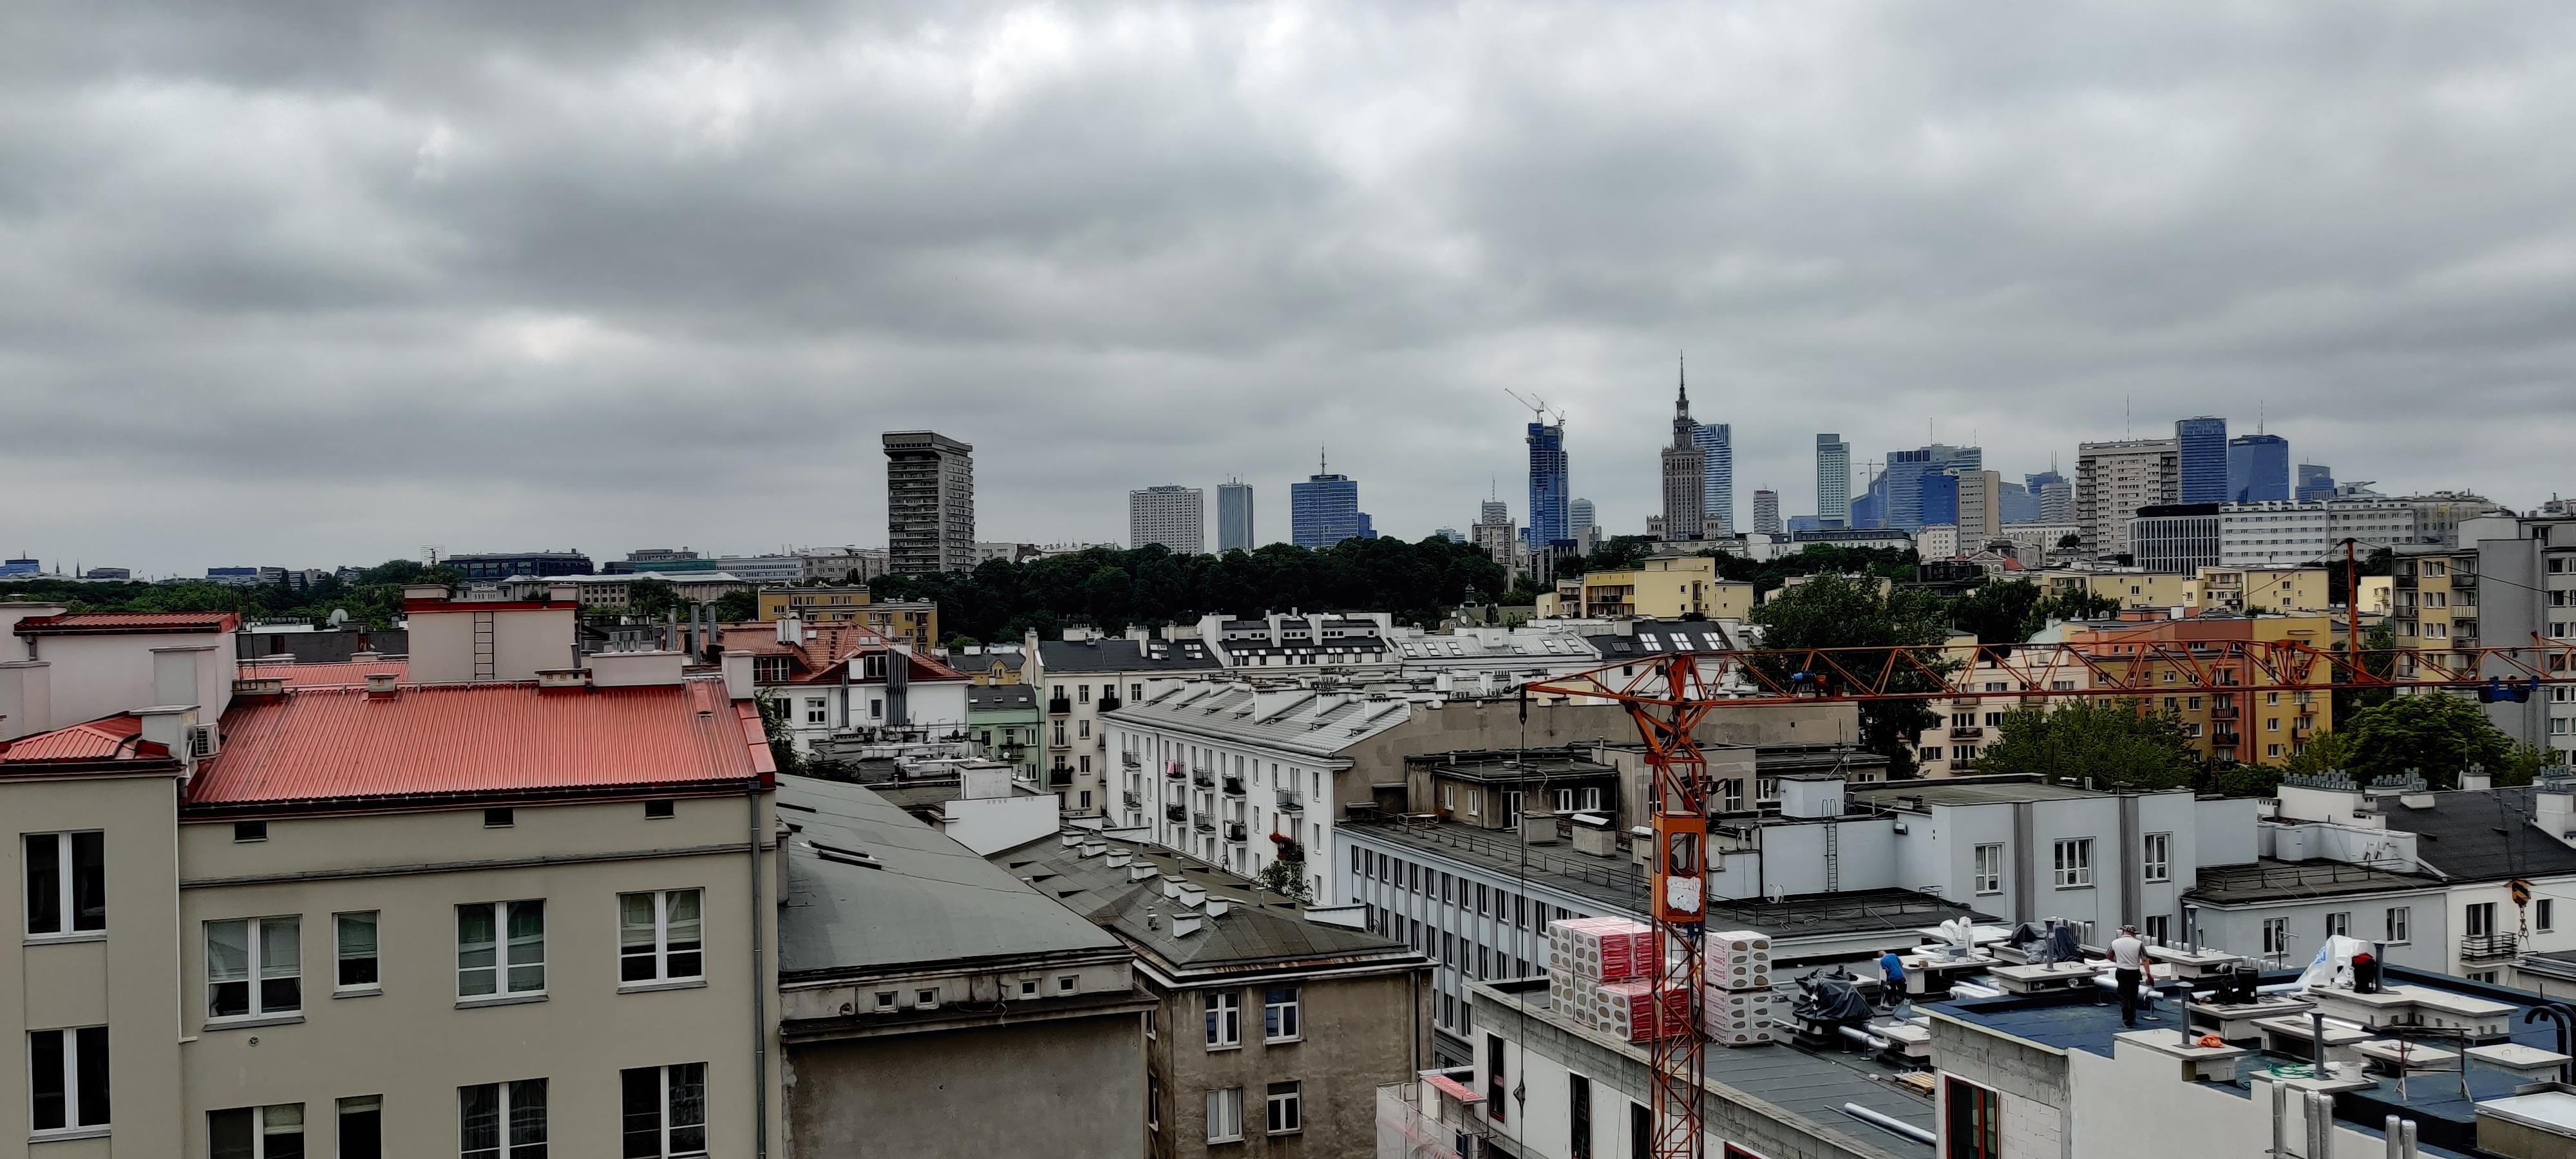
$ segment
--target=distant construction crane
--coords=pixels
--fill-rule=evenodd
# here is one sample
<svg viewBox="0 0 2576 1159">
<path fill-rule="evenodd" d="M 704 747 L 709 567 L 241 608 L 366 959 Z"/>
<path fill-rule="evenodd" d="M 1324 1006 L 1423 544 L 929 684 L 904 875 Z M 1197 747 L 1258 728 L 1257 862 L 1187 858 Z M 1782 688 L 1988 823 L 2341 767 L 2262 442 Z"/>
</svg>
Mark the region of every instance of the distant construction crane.
<svg viewBox="0 0 2576 1159">
<path fill-rule="evenodd" d="M 1509 388 L 1504 388 L 1506 394 L 1513 398 L 1524 407 L 1533 411 L 1533 421 L 1543 423 L 1552 412 L 1555 424 L 1562 426 L 1566 414 L 1560 409 L 1549 407 L 1543 400 L 1534 395 L 1525 397 Z"/>
</svg>

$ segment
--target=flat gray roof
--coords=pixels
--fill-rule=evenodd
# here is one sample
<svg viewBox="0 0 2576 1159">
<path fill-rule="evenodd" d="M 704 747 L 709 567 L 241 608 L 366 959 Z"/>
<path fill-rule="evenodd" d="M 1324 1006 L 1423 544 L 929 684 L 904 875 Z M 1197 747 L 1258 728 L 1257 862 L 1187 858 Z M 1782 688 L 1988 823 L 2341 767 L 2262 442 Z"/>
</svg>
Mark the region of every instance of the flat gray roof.
<svg viewBox="0 0 2576 1159">
<path fill-rule="evenodd" d="M 1852 784 L 1847 793 L 1868 798 L 1876 804 L 1899 808 L 1897 798 L 1918 798 L 1924 807 L 2087 799 L 2113 796 L 2108 792 L 2071 785 L 2017 779 L 2007 780 L 1963 779 L 1926 779 Z"/>
<path fill-rule="evenodd" d="M 779 917 L 779 964 L 782 976 L 978 958 L 1120 948 L 1117 938 L 861 785 L 781 775 L 777 778 L 779 814 L 793 829 L 787 843 L 788 892 Z M 848 855 L 864 855 L 884 868 L 857 864 Z"/>
</svg>

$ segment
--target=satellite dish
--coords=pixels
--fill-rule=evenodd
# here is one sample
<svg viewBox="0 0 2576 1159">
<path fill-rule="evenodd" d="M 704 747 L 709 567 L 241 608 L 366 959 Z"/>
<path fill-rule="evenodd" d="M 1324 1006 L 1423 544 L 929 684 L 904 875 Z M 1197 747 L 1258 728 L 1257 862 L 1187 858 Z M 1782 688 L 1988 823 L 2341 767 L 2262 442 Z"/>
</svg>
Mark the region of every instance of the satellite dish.
<svg viewBox="0 0 2576 1159">
<path fill-rule="evenodd" d="M 336 629 L 343 625 L 350 617 L 348 612 L 344 609 L 335 609 L 330 615 L 327 622 L 329 627 Z"/>
</svg>

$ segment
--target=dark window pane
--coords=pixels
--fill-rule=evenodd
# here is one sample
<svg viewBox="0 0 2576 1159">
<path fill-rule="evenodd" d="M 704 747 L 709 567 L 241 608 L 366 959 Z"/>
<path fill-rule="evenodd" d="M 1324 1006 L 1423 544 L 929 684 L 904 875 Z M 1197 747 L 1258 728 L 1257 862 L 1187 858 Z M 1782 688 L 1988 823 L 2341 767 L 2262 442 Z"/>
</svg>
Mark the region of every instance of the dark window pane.
<svg viewBox="0 0 2576 1159">
<path fill-rule="evenodd" d="M 669 974 L 675 978 L 694 978 L 702 973 L 701 955 L 694 950 L 674 950 L 669 957 Z"/>
<path fill-rule="evenodd" d="M 110 1124 L 109 1077 L 109 1049 L 107 1027 L 91 1027 L 75 1031 L 77 1050 L 78 1122 L 86 1127 Z"/>
<path fill-rule="evenodd" d="M 300 1009 L 300 979 L 296 978 L 266 979 L 260 982 L 261 1007 L 264 1012 L 292 1012 Z"/>
<path fill-rule="evenodd" d="M 547 1082 L 543 1079 L 514 1081 L 510 1085 L 510 1116 L 509 1131 L 512 1159 L 542 1159 L 547 1138 Z"/>
<path fill-rule="evenodd" d="M 253 1159 L 253 1145 L 256 1110 L 251 1108 L 211 1111 L 208 1116 L 210 1147 L 210 1159 Z"/>
<path fill-rule="evenodd" d="M 374 957 L 341 959 L 338 965 L 338 985 L 344 987 L 358 987 L 378 984 L 378 963 Z"/>
<path fill-rule="evenodd" d="M 499 1086 L 495 1083 L 460 1088 L 460 1124 L 459 1143 L 462 1159 L 498 1159 L 500 1140 Z"/>
<path fill-rule="evenodd" d="M 649 1159 L 661 1155 L 660 1126 L 661 1073 L 657 1067 L 621 1070 L 621 1095 L 623 1134 L 622 1156 L 626 1159 Z"/>
<path fill-rule="evenodd" d="M 213 985 L 210 1006 L 210 1017 L 224 1017 L 247 1014 L 249 1010 L 249 982 L 227 982 Z"/>
<path fill-rule="evenodd" d="M 25 835 L 26 875 L 27 932 L 31 934 L 62 933 L 60 843 L 56 834 Z"/>
<path fill-rule="evenodd" d="M 32 1130 L 48 1130 L 68 1126 L 65 1081 L 65 1031 L 38 1031 L 30 1034 L 30 1058 L 32 1069 Z"/>
<path fill-rule="evenodd" d="M 670 1149 L 675 1154 L 688 1154 L 706 1150 L 704 1064 L 684 1064 L 671 1067 L 669 1074 L 669 1095 Z"/>
<path fill-rule="evenodd" d="M 306 1159 L 305 1135 L 299 1127 L 291 1131 L 271 1131 L 263 1135 L 261 1159 Z"/>
<path fill-rule="evenodd" d="M 654 979 L 655 959 L 652 948 L 648 945 L 640 948 L 629 948 L 622 952 L 620 980 L 624 982 L 650 981 Z"/>
<path fill-rule="evenodd" d="M 105 929 L 104 869 L 103 832 L 86 832 L 71 835 L 72 856 L 73 928 L 80 931 L 100 931 Z"/>
<path fill-rule="evenodd" d="M 382 1159 L 382 1127 L 380 1103 L 371 1103 L 363 1109 L 343 1109 L 339 1117 L 339 1159 Z"/>
</svg>

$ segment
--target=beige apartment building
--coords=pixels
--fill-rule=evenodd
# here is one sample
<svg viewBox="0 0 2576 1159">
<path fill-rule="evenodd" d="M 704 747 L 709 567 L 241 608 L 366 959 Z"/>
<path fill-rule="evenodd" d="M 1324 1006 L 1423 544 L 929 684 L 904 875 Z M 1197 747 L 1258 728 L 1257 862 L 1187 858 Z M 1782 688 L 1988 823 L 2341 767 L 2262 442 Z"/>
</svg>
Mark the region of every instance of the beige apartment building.
<svg viewBox="0 0 2576 1159">
<path fill-rule="evenodd" d="M 1694 613 L 1709 619 L 1743 619 L 1755 603 L 1754 584 L 1718 579 L 1714 556 L 1678 555 L 1651 557 L 1634 568 L 1589 573 L 1580 578 L 1560 581 L 1556 592 L 1539 596 L 1538 615 L 1544 617 L 1677 619 Z"/>
<path fill-rule="evenodd" d="M 191 631 L 219 644 L 228 624 L 11 609 L 10 714 L 0 738 L 0 816 L 10 820 L 0 917 L 21 932 L 0 949 L 0 1085 L 28 1096 L 0 1098 L 0 1155 L 281 1159 L 286 1156 L 754 1156 L 783 1153 L 777 1080 L 772 774 L 744 662 L 719 676 L 687 674 L 677 653 L 607 654 L 568 668 L 575 598 L 568 588 L 531 600 L 452 601 L 438 588 L 407 592 L 415 652 L 404 672 L 381 665 L 262 665 L 252 679 L 201 680 Z M 141 687 L 117 712 L 56 714 L 76 691 Z"/>
<path fill-rule="evenodd" d="M 2328 569 L 2321 567 L 2210 567 L 2199 569 L 2200 607 L 2242 612 L 2250 608 L 2286 613 L 2330 610 L 2331 604 Z"/>
</svg>

